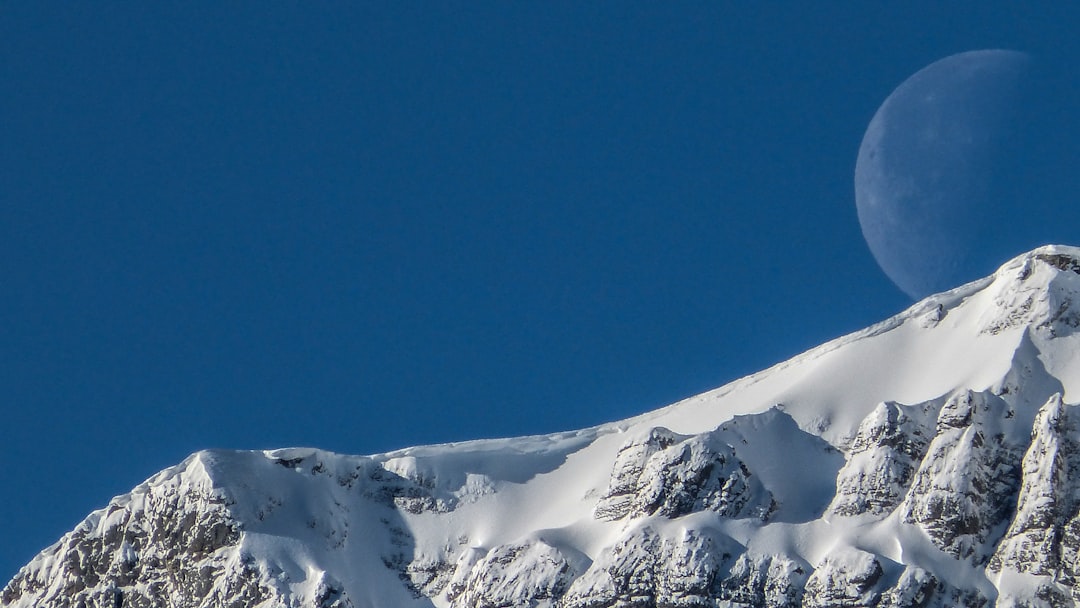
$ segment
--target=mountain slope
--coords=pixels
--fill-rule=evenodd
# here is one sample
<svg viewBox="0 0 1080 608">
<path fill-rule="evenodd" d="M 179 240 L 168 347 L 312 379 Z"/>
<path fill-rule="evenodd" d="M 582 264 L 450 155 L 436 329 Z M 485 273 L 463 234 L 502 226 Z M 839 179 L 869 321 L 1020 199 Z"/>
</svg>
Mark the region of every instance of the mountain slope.
<svg viewBox="0 0 1080 608">
<path fill-rule="evenodd" d="M 886 322 L 823 345 L 758 374 L 636 418 L 580 431 L 544 436 L 420 447 L 374 456 L 344 456 L 307 448 L 254 452 L 199 452 L 113 501 L 24 567 L 0 595 L 3 606 L 471 606 L 559 606 L 575 608 L 621 606 L 1073 606 L 1080 561 L 1080 409 L 1080 292 L 1080 249 L 1050 246 L 1013 259 L 991 277 L 927 299 Z"/>
</svg>

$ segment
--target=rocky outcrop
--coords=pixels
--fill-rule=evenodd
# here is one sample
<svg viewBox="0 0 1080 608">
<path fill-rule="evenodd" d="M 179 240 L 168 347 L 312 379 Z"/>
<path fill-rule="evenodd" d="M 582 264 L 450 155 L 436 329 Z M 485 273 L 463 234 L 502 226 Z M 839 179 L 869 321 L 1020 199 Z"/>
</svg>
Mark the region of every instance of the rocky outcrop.
<svg viewBox="0 0 1080 608">
<path fill-rule="evenodd" d="M 340 584 L 325 576 L 320 580 L 318 590 L 309 597 L 297 597 L 261 565 L 243 557 L 236 559 L 243 529 L 229 511 L 234 501 L 226 494 L 215 488 L 202 473 L 202 455 L 197 455 L 169 475 L 160 477 L 95 513 L 19 573 L 3 590 L 2 605 L 150 608 L 167 605 L 178 608 L 209 606 L 239 608 L 274 600 L 277 605 L 300 608 L 344 608 L 352 605 Z"/>
<path fill-rule="evenodd" d="M 877 608 L 983 608 L 991 601 L 977 590 L 957 588 L 919 567 L 908 566 L 903 571 L 894 585 L 882 594 L 877 604 Z"/>
<path fill-rule="evenodd" d="M 926 452 L 930 439 L 931 430 L 925 422 L 926 410 L 933 407 L 933 403 L 910 407 L 890 402 L 881 404 L 863 421 L 849 449 L 849 458 L 837 478 L 836 494 L 827 511 L 829 516 L 882 515 L 890 513 L 899 505 L 907 493 L 915 473 Z"/>
<path fill-rule="evenodd" d="M 1022 481 L 1015 515 L 986 568 L 1008 588 L 1009 573 L 1018 573 L 1043 579 L 1035 592 L 1016 591 L 1009 595 L 1025 598 L 1034 605 L 1071 606 L 1078 579 L 1080 548 L 1080 437 L 1075 413 L 1062 403 L 1060 395 L 1054 395 L 1039 411 L 1033 426 L 1032 439 L 1022 462 Z"/>
<path fill-rule="evenodd" d="M 749 606 L 765 608 L 793 608 L 801 606 L 804 589 L 808 576 L 814 570 L 800 560 L 784 555 L 767 555 L 744 553 L 738 558 L 728 574 L 715 585 L 716 597 L 735 606 Z"/>
<path fill-rule="evenodd" d="M 1019 485 L 1019 446 L 1010 445 L 1005 436 L 997 430 L 996 423 L 1007 415 L 1008 405 L 993 394 L 966 391 L 949 399 L 939 413 L 935 433 L 900 509 L 903 521 L 918 525 L 942 551 L 961 559 L 971 558 L 983 564 L 993 550 L 994 533 L 1007 522 L 1013 508 L 1013 499 Z"/>
<path fill-rule="evenodd" d="M 882 591 L 881 587 L 884 571 L 879 561 L 874 555 L 853 549 L 831 553 L 816 567 L 806 583 L 802 606 L 806 608 L 823 608 L 841 606 L 877 606 Z"/>
<path fill-rule="evenodd" d="M 597 518 L 606 520 L 657 515 L 673 518 L 699 511 L 710 511 L 729 518 L 750 517 L 766 519 L 775 506 L 771 495 L 738 457 L 733 447 L 720 440 L 715 432 L 690 437 L 680 436 L 662 428 L 653 428 L 643 441 L 632 440 L 621 449 L 615 463 L 608 489 L 601 498 L 594 512 Z"/>
<path fill-rule="evenodd" d="M 1066 336 L 1075 332 L 1080 326 L 1080 300 L 1080 264 L 1075 256 L 1049 247 L 1031 253 L 1014 264 L 1008 264 L 1000 270 L 999 274 L 1005 273 L 1007 280 L 996 283 L 994 314 L 984 321 L 982 332 L 996 334 L 1009 329 L 1026 326 L 1052 337 Z"/>
<path fill-rule="evenodd" d="M 588 570 L 571 585 L 561 604 L 566 608 L 605 608 L 629 606 L 679 606 L 687 608 L 713 606 L 718 572 L 733 561 L 740 547 L 733 541 L 721 535 L 707 534 L 700 531 L 683 530 L 675 536 L 665 536 L 650 527 L 643 527 L 632 532 L 599 556 Z"/>
<path fill-rule="evenodd" d="M 652 428 L 643 438 L 627 441 L 617 454 L 607 490 L 594 507 L 594 516 L 601 520 L 616 520 L 627 516 L 633 509 L 646 464 L 653 455 L 687 438 L 663 428 Z"/>
<path fill-rule="evenodd" d="M 1041 408 L 1035 420 L 1031 443 L 1022 461 L 1022 481 L 1017 503 L 1017 511 L 1003 538 L 996 548 L 988 568 L 992 571 L 1010 570 L 1041 576 L 1056 576 L 1061 568 L 1062 541 L 1069 518 L 1076 514 L 1078 501 L 1077 490 L 1073 485 L 1080 483 L 1080 456 L 1072 422 L 1068 417 L 1058 394 Z"/>
<path fill-rule="evenodd" d="M 499 608 L 509 606 L 530 606 L 541 608 L 552 606 L 566 591 L 576 574 L 559 550 L 540 540 L 496 547 L 484 555 L 476 550 L 466 551 L 459 560 L 457 570 L 447 588 L 446 597 L 453 608 Z"/>
</svg>

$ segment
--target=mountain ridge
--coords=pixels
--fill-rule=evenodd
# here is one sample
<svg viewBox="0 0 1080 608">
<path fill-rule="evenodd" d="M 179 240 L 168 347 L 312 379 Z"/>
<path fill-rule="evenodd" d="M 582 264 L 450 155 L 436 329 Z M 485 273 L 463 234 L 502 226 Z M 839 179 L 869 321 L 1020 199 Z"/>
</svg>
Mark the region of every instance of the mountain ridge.
<svg viewBox="0 0 1080 608">
<path fill-rule="evenodd" d="M 1080 529 L 1080 416 L 1072 409 L 1080 395 L 1080 248 L 1048 245 L 1012 259 L 991 276 L 925 299 L 893 317 L 718 388 L 630 419 L 562 433 L 407 448 L 382 454 L 353 457 L 305 447 L 253 452 L 200 451 L 110 502 L 21 569 L 0 595 L 3 606 L 546 606 L 572 608 L 620 606 L 1075 606 Z"/>
</svg>

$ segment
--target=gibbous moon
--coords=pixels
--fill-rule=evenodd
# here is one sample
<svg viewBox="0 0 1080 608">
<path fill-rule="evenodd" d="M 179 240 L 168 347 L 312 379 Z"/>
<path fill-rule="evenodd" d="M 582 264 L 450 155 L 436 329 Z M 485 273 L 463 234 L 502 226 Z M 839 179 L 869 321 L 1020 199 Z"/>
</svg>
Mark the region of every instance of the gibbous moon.
<svg viewBox="0 0 1080 608">
<path fill-rule="evenodd" d="M 1010 118 L 1017 106 L 1023 78 L 1029 67 L 1027 54 L 1005 50 L 981 50 L 957 54 L 935 62 L 907 79 L 888 96 L 869 124 L 859 149 L 855 171 L 855 197 L 862 233 L 880 267 L 899 288 L 915 299 L 954 287 L 989 273 L 1005 260 L 980 260 L 980 248 L 1008 229 L 1007 214 L 1003 214 L 995 183 L 1000 168 L 1008 161 Z"/>
</svg>

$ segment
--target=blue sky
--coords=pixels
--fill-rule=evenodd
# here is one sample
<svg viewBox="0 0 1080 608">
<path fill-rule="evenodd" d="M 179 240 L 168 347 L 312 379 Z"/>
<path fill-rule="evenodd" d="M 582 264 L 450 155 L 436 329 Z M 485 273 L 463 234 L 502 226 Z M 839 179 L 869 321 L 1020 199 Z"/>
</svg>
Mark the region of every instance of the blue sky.
<svg viewBox="0 0 1080 608">
<path fill-rule="evenodd" d="M 897 312 L 911 302 L 877 267 L 860 234 L 851 185 L 862 133 L 882 100 L 905 78 L 936 59 L 974 48 L 1010 48 L 1031 53 L 1053 94 L 1039 97 L 1036 153 L 1022 155 L 1019 191 L 1047 217 L 1045 239 L 1075 243 L 1077 102 L 1075 12 L 1014 13 L 991 4 L 835 3 L 692 3 L 663 5 L 475 2 L 462 3 L 260 4 L 5 4 L 0 12 L 0 398 L 4 401 L 0 576 L 4 580 L 93 509 L 196 450 L 214 447 L 256 449 L 303 445 L 362 455 L 418 444 L 565 431 L 634 415 L 724 383 Z"/>
</svg>

